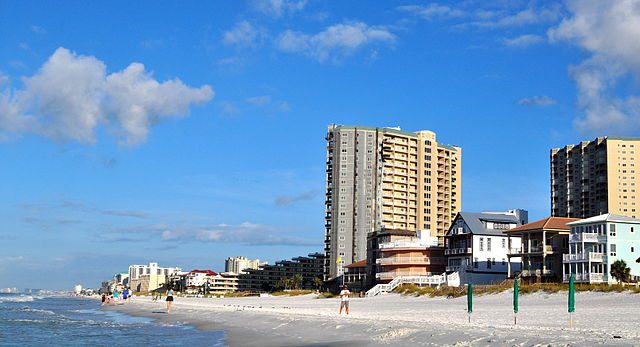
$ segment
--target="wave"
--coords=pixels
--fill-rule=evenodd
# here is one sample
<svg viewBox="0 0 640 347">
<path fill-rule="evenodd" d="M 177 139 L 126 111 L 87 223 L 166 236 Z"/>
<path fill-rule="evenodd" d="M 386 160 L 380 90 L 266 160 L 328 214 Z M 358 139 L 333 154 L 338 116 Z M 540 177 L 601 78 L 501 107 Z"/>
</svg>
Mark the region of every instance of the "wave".
<svg viewBox="0 0 640 347">
<path fill-rule="evenodd" d="M 32 308 L 28 307 L 24 307 L 19 311 L 27 312 L 31 312 L 44 314 L 49 315 L 55 315 L 56 313 L 52 311 L 48 310 Z"/>
<path fill-rule="evenodd" d="M 5 302 L 31 302 L 37 299 L 40 299 L 40 297 L 33 298 L 35 297 L 31 296 L 8 296 L 4 297 L 4 296 L 0 298 L 0 303 Z"/>
</svg>

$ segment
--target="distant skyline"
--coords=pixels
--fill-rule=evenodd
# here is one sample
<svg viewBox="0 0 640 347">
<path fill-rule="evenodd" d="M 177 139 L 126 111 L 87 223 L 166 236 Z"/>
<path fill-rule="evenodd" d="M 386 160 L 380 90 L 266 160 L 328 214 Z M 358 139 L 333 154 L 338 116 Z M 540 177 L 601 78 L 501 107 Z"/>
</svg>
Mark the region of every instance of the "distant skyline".
<svg viewBox="0 0 640 347">
<path fill-rule="evenodd" d="M 162 266 L 223 270 L 226 257 L 240 255 L 272 262 L 323 250 L 325 134 L 328 124 L 399 126 L 408 131 L 433 130 L 439 141 L 462 147 L 462 210 L 467 211 L 504 211 L 515 208 L 527 209 L 531 221 L 550 215 L 549 149 L 605 135 L 639 136 L 640 6 L 637 1 L 449 1 L 333 2 L 317 0 L 267 0 L 218 2 L 112 1 L 103 3 L 14 1 L 0 0 L 0 231 L 0 287 L 69 289 L 76 283 L 91 287 L 134 264 L 157 262 Z"/>
</svg>

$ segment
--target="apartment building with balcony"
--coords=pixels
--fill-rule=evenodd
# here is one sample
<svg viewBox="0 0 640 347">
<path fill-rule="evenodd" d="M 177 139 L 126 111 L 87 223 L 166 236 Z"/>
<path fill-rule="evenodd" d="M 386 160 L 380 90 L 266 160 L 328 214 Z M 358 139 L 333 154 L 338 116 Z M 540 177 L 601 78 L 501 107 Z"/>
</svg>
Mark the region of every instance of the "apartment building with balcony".
<svg viewBox="0 0 640 347">
<path fill-rule="evenodd" d="M 225 261 L 225 272 L 228 272 L 238 274 L 244 273 L 244 269 L 259 269 L 261 265 L 266 265 L 266 263 L 262 262 L 258 259 L 251 260 L 243 256 L 239 256 L 235 257 L 228 257 Z"/>
<path fill-rule="evenodd" d="M 316 285 L 314 279 L 323 277 L 323 270 L 325 262 L 325 258 L 324 254 L 318 253 L 312 253 L 305 257 L 296 257 L 290 260 L 285 260 L 279 261 L 272 265 L 263 265 L 258 269 L 246 269 L 244 274 L 238 275 L 238 290 L 256 292 L 266 292 L 275 290 L 278 282 L 284 278 L 292 278 L 297 275 L 302 276 L 303 280 L 301 285 L 302 289 L 315 289 Z"/>
<path fill-rule="evenodd" d="M 170 276 L 180 272 L 182 270 L 177 267 L 160 267 L 157 263 L 153 262 L 148 265 L 129 265 L 129 284 L 132 290 L 136 292 L 146 292 L 155 290 L 161 287 L 167 280 Z"/>
<path fill-rule="evenodd" d="M 607 136 L 597 138 L 592 141 L 584 141 L 575 145 L 568 145 L 562 148 L 553 148 L 550 153 L 551 171 L 551 216 L 558 217 L 587 218 L 607 213 L 611 213 L 636 218 L 640 216 L 640 171 L 640 138 L 616 137 Z"/>
<path fill-rule="evenodd" d="M 524 281 L 537 283 L 548 282 L 562 282 L 563 270 L 563 255 L 569 253 L 569 236 L 571 227 L 566 224 L 580 220 L 575 218 L 555 217 L 548 217 L 540 220 L 525 224 L 506 231 L 508 238 L 515 237 L 520 238 L 522 246 L 509 248 L 507 256 L 509 260 L 508 265 L 515 263 L 514 259 L 520 259 L 521 272 L 514 271 L 509 265 L 507 277 L 512 278 L 518 274 Z"/>
<path fill-rule="evenodd" d="M 508 230 L 527 223 L 528 219 L 528 211 L 516 209 L 505 212 L 484 212 L 480 213 L 466 212 L 458 213 L 445 237 L 445 255 L 447 259 L 446 272 L 459 272 L 461 283 L 488 284 L 499 282 L 507 278 L 509 267 L 520 270 L 520 258 L 508 259 L 508 248 L 517 248 L 522 245 L 519 237 L 509 237 L 504 232 Z"/>
<path fill-rule="evenodd" d="M 602 215 L 568 223 L 571 228 L 571 233 L 569 239 L 569 253 L 563 256 L 563 281 L 568 282 L 571 274 L 575 275 L 575 281 L 585 283 L 616 283 L 615 279 L 610 275 L 612 264 L 619 259 L 624 260 L 631 271 L 631 275 L 635 277 L 640 276 L 640 264 L 635 261 L 640 253 L 640 220 L 626 216 L 611 214 Z"/>
<path fill-rule="evenodd" d="M 461 148 L 437 142 L 435 133 L 428 131 L 408 132 L 395 128 L 381 128 L 362 126 L 350 126 L 332 125 L 328 127 L 327 137 L 325 236 L 325 279 L 332 279 L 342 275 L 343 267 L 335 262 L 339 257 L 347 265 L 367 258 L 367 235 L 382 228 L 415 231 L 426 231 L 435 237 L 443 237 L 455 215 L 461 208 Z"/>
<path fill-rule="evenodd" d="M 443 244 L 438 242 L 438 238 L 425 231 L 415 231 L 392 229 L 385 229 L 369 234 L 368 242 L 370 246 L 367 259 L 369 286 L 382 283 L 387 283 L 400 276 L 424 276 L 439 275 L 444 272 L 446 263 Z"/>
</svg>

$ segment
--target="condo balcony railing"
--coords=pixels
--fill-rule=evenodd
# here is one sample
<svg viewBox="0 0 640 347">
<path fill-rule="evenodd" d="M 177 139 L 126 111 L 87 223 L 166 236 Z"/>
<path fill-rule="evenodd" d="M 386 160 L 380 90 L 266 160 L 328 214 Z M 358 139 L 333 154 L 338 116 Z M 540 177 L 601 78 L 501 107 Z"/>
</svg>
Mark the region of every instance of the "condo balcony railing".
<svg viewBox="0 0 640 347">
<path fill-rule="evenodd" d="M 437 246 L 437 245 L 427 243 L 418 241 L 396 241 L 398 242 L 393 242 L 383 243 L 379 244 L 379 249 L 383 250 L 387 249 L 402 248 L 425 248 Z"/>
<path fill-rule="evenodd" d="M 590 233 L 582 232 L 584 233 L 579 233 L 571 234 L 570 237 L 570 242 L 599 242 L 599 238 L 600 239 L 605 237 L 603 236 L 598 235 L 598 233 Z"/>
<path fill-rule="evenodd" d="M 473 253 L 472 252 L 472 248 L 468 247 L 463 247 L 461 248 L 451 248 L 445 249 L 445 255 L 465 254 Z"/>
<path fill-rule="evenodd" d="M 588 282 L 593 283 L 604 282 L 608 282 L 608 275 L 607 275 L 603 273 L 577 273 L 579 274 L 575 274 L 574 280 L 580 282 Z M 570 274 L 564 274 L 563 279 L 564 282 L 569 282 L 570 278 Z"/>
<path fill-rule="evenodd" d="M 455 266 L 446 266 L 446 271 L 449 272 L 453 272 L 465 270 L 466 271 L 472 271 L 473 267 L 470 265 L 459 265 Z"/>
<path fill-rule="evenodd" d="M 446 265 L 445 257 L 406 257 L 398 256 L 396 257 L 388 257 L 380 258 L 376 259 L 376 264 L 385 265 L 390 265 L 413 264 L 422 264 L 427 265 L 431 264 L 438 265 Z"/>
<path fill-rule="evenodd" d="M 570 254 L 563 254 L 563 262 L 582 262 L 586 261 L 597 262 L 602 262 L 605 257 L 603 253 L 591 252 L 580 252 L 582 253 Z"/>
<path fill-rule="evenodd" d="M 399 276 L 429 276 L 432 274 L 429 272 L 421 271 L 423 272 L 415 271 L 389 271 L 387 272 L 380 272 L 376 273 L 376 278 L 379 279 L 385 280 L 386 279 L 391 279 L 395 278 Z"/>
<path fill-rule="evenodd" d="M 521 272 L 521 276 L 525 277 L 536 276 L 549 276 L 554 274 L 554 272 L 553 271 L 548 269 L 544 270 L 538 269 L 534 269 L 536 270 L 522 270 Z"/>
</svg>

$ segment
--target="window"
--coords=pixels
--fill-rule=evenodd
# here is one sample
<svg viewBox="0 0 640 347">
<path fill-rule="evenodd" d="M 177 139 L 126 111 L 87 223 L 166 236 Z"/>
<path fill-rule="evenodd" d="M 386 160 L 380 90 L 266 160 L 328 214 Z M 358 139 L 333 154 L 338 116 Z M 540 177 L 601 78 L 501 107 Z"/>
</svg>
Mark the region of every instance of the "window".
<svg viewBox="0 0 640 347">
<path fill-rule="evenodd" d="M 611 244 L 610 247 L 610 256 L 616 256 L 616 244 Z"/>
<path fill-rule="evenodd" d="M 506 261 L 503 257 L 502 259 L 502 264 L 503 266 L 506 265 Z"/>
<path fill-rule="evenodd" d="M 630 232 L 633 233 L 634 231 L 634 227 L 630 227 Z M 635 212 L 635 208 L 634 210 L 631 211 Z"/>
<path fill-rule="evenodd" d="M 474 259 L 474 265 L 473 263 L 474 268 L 478 269 L 476 268 L 478 268 L 479 261 L 478 263 L 478 259 L 476 256 Z"/>
<path fill-rule="evenodd" d="M 506 239 L 504 238 L 502 238 L 502 248 L 506 248 Z"/>
<path fill-rule="evenodd" d="M 480 237 L 479 240 L 479 251 L 483 251 L 484 239 L 485 238 Z"/>
<path fill-rule="evenodd" d="M 490 258 L 488 258 L 487 261 L 487 269 L 491 269 L 492 267 L 492 263 Z"/>
<path fill-rule="evenodd" d="M 610 227 L 610 234 L 608 235 L 613 236 L 615 237 L 616 235 L 616 231 L 615 224 L 611 224 Z"/>
<path fill-rule="evenodd" d="M 630 249 L 631 253 L 634 253 L 635 251 L 635 250 L 634 246 L 631 246 Z"/>
<path fill-rule="evenodd" d="M 491 251 L 491 242 L 492 240 L 489 236 L 487 239 L 487 251 Z"/>
</svg>

